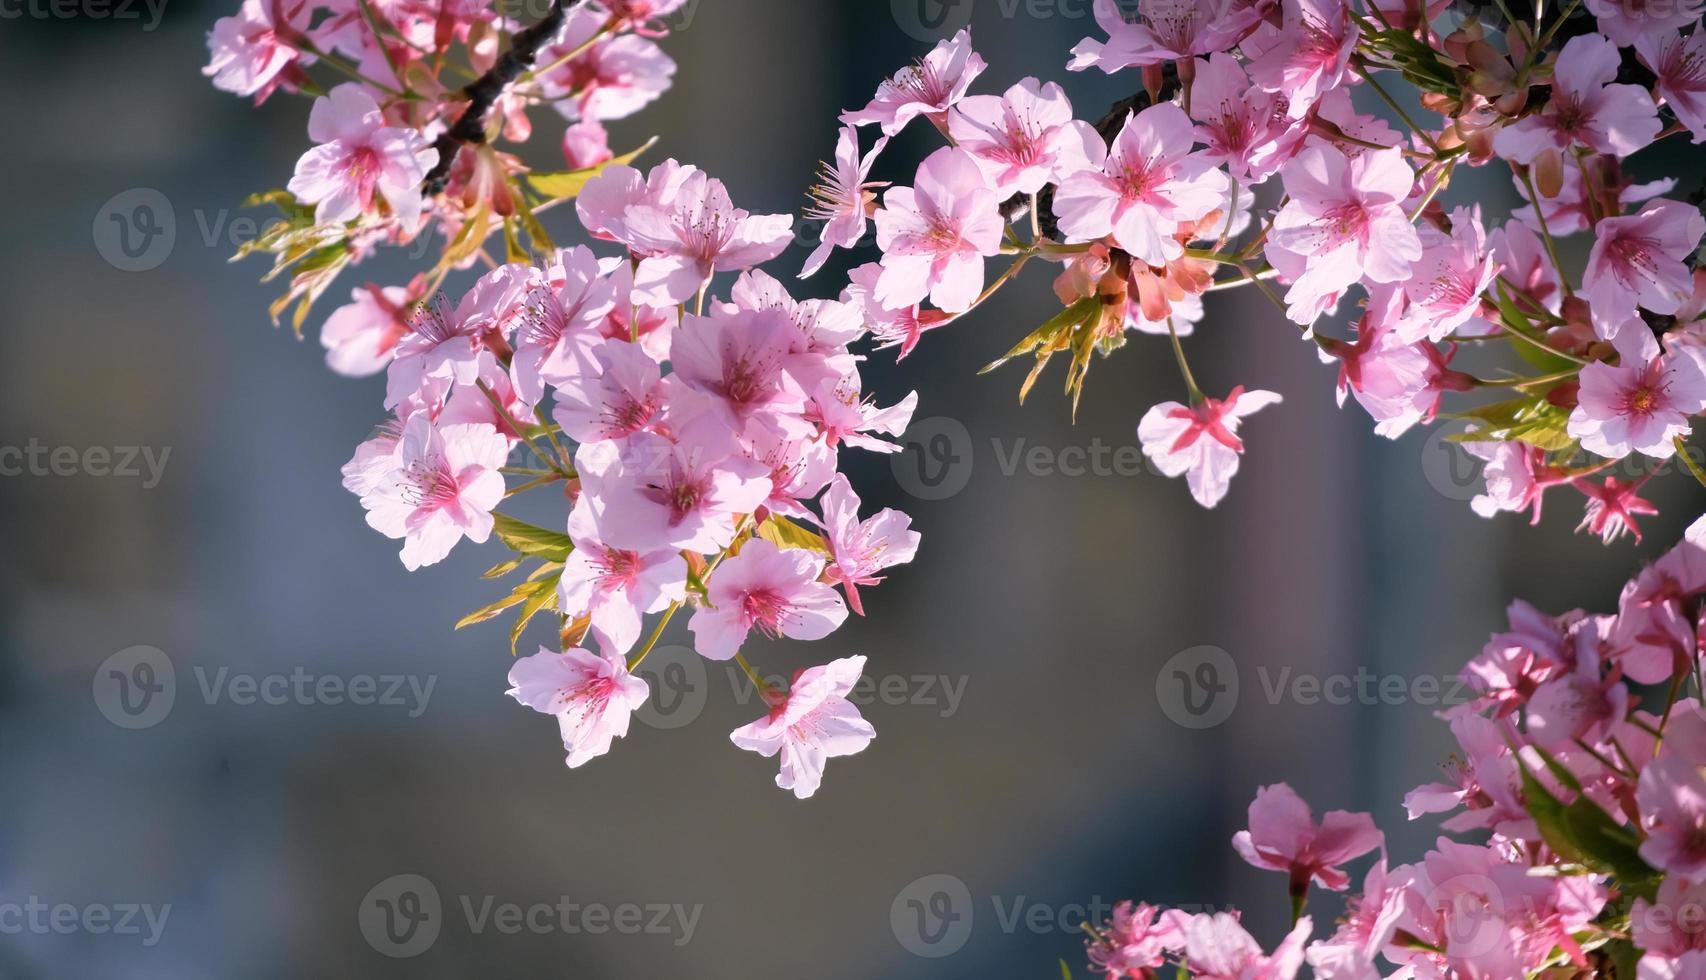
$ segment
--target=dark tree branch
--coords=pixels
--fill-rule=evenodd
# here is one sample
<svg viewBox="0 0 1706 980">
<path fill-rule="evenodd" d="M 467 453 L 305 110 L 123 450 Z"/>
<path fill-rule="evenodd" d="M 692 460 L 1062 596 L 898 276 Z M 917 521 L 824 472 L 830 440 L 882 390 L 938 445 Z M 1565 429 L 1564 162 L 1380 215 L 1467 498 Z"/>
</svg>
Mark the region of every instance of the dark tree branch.
<svg viewBox="0 0 1706 980">
<path fill-rule="evenodd" d="M 456 157 L 464 144 L 484 144 L 487 115 L 506 88 L 533 65 L 538 53 L 562 27 L 569 9 L 579 4 L 582 0 L 553 0 L 552 7 L 540 21 L 514 35 L 511 46 L 487 72 L 460 90 L 469 103 L 454 124 L 436 139 L 434 145 L 440 155 L 438 161 L 423 181 L 423 197 L 441 193 L 447 184 Z"/>
</svg>

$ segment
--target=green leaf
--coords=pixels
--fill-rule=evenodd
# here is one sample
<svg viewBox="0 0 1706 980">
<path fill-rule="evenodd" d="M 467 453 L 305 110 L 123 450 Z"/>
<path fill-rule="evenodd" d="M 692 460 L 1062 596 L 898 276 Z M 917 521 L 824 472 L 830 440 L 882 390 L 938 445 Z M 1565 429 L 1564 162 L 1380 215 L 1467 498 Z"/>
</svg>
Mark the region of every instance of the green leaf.
<svg viewBox="0 0 1706 980">
<path fill-rule="evenodd" d="M 534 590 L 522 605 L 519 615 L 510 632 L 510 640 L 512 655 L 516 653 L 519 640 L 529 622 L 542 610 L 548 608 L 555 609 L 558 596 L 558 586 L 562 573 L 560 567 L 553 574 L 526 584 L 522 588 Z"/>
<path fill-rule="evenodd" d="M 1682 436 L 1676 436 L 1675 445 L 1679 456 L 1688 470 L 1701 485 L 1706 486 L 1706 469 L 1691 455 L 1689 446 Z"/>
<path fill-rule="evenodd" d="M 500 563 L 482 574 L 481 579 L 490 580 L 503 577 L 515 571 L 525 562 L 527 558 L 523 557 Z"/>
<path fill-rule="evenodd" d="M 552 562 L 564 562 L 573 549 L 573 543 L 566 534 L 534 526 L 505 515 L 494 513 L 494 531 L 502 542 L 512 550 L 524 556 L 542 558 Z"/>
<path fill-rule="evenodd" d="M 832 553 L 822 535 L 781 515 L 773 514 L 757 528 L 757 536 L 783 549 L 800 549 L 813 551 L 827 556 Z"/>
<path fill-rule="evenodd" d="M 1063 980 L 1072 980 L 1072 975 L 1069 967 L 1064 959 L 1059 959 L 1059 966 Z"/>
<path fill-rule="evenodd" d="M 1614 875 L 1622 887 L 1630 893 L 1651 898 L 1662 877 L 1641 858 L 1638 851 L 1639 842 L 1634 830 L 1617 823 L 1599 806 L 1578 790 L 1574 803 L 1564 804 L 1545 787 L 1518 758 L 1524 797 L 1546 843 L 1564 860 L 1581 864 L 1597 872 Z M 1580 785 L 1573 775 L 1542 752 L 1542 759 L 1566 787 Z"/>
<path fill-rule="evenodd" d="M 505 610 L 524 603 L 534 596 L 538 586 L 533 582 L 526 582 L 519 586 L 507 596 L 469 614 L 458 621 L 454 628 L 458 630 L 493 619 Z"/>
<path fill-rule="evenodd" d="M 989 373 L 1015 357 L 1043 349 L 1050 351 L 1065 349 L 1068 345 L 1060 341 L 1063 336 L 1068 336 L 1092 314 L 1101 303 L 1098 297 L 1087 297 L 1072 304 L 1034 330 L 1002 356 L 980 370 L 979 374 Z"/>
<path fill-rule="evenodd" d="M 590 180 L 600 174 L 605 168 L 615 165 L 627 165 L 657 143 L 657 137 L 653 137 L 633 151 L 596 166 L 578 170 L 527 174 L 527 180 L 534 190 L 548 199 L 563 199 L 576 197 Z"/>
</svg>

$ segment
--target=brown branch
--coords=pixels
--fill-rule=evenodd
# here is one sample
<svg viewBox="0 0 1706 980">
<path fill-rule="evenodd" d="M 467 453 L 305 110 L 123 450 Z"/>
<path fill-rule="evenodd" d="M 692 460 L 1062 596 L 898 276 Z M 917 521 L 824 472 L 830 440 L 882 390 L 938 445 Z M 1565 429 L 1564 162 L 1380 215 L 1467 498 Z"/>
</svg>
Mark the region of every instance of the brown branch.
<svg viewBox="0 0 1706 980">
<path fill-rule="evenodd" d="M 423 182 L 423 196 L 429 197 L 441 193 L 446 186 L 456 157 L 464 144 L 480 145 L 486 141 L 485 131 L 487 116 L 506 88 L 532 66 L 539 52 L 561 28 L 566 19 L 568 9 L 578 5 L 582 0 L 553 0 L 552 7 L 540 21 L 514 35 L 511 46 L 487 72 L 460 90 L 469 103 L 452 126 L 435 140 L 434 147 L 438 150 L 439 159 Z"/>
</svg>

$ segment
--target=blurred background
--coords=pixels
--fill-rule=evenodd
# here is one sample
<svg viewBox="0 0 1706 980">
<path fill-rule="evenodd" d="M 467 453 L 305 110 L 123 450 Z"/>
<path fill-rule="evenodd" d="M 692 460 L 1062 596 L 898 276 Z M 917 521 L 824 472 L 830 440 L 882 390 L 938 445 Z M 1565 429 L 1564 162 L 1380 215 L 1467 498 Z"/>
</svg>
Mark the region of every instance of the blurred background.
<svg viewBox="0 0 1706 980">
<path fill-rule="evenodd" d="M 1475 471 L 1433 431 L 1382 441 L 1360 409 L 1334 407 L 1329 369 L 1255 293 L 1218 293 L 1187 347 L 1205 390 L 1261 386 L 1287 399 L 1248 422 L 1243 470 L 1215 513 L 1134 462 L 1136 422 L 1149 405 L 1183 394 L 1165 342 L 1142 336 L 1094 368 L 1074 425 L 1053 368 L 1022 410 L 1015 399 L 1025 366 L 975 373 L 1052 312 L 1048 269 L 1033 267 L 1002 298 L 900 362 L 877 353 L 865 375 L 885 403 L 914 388 L 923 395 L 906 456 L 858 459 L 851 473 L 868 506 L 905 508 L 925 535 L 919 558 L 867 596 L 868 614 L 819 644 L 763 644 L 753 657 L 770 674 L 863 652 L 875 682 L 861 705 L 880 735 L 863 755 L 833 762 L 819 796 L 802 803 L 772 786 L 775 764 L 733 749 L 726 734 L 761 711 L 740 677 L 667 645 L 647 663 L 655 700 L 609 757 L 570 773 L 551 722 L 507 699 L 505 625 L 450 631 L 461 614 L 502 593 L 475 576 L 501 556 L 464 545 L 444 564 L 410 575 L 339 483 L 339 467 L 380 416 L 383 382 L 334 377 L 313 337 L 323 316 L 359 282 L 403 283 L 419 262 L 389 254 L 348 273 L 311 319 L 307 343 L 268 325 L 261 262 L 226 263 L 267 214 L 238 209 L 245 194 L 283 185 L 306 144 L 307 100 L 280 95 L 257 109 L 206 84 L 204 33 L 235 4 L 181 0 L 115 17 L 43 2 L 12 6 L 0 42 L 8 186 L 0 340 L 0 446 L 68 450 L 66 475 L 0 477 L 0 978 L 535 977 L 1055 977 L 1062 957 L 1084 976 L 1080 922 L 1125 897 L 1211 909 L 1239 908 L 1264 944 L 1284 932 L 1284 879 L 1245 867 L 1228 846 L 1258 785 L 1287 780 L 1318 809 L 1371 809 L 1387 830 L 1394 860 L 1418 859 L 1438 828 L 1404 821 L 1402 793 L 1435 777 L 1451 746 L 1436 711 L 1453 675 L 1522 596 L 1548 611 L 1612 608 L 1623 579 L 1674 541 L 1703 498 L 1686 478 L 1657 481 L 1645 545 L 1572 535 L 1580 502 L 1555 491 L 1542 526 L 1474 517 Z M 994 93 L 1030 73 L 1063 81 L 1083 118 L 1097 119 L 1133 82 L 1062 71 L 1068 47 L 1094 32 L 1088 0 L 691 0 L 663 45 L 681 65 L 676 87 L 648 111 L 610 127 L 618 150 L 661 134 L 650 163 L 675 154 L 725 179 L 737 203 L 755 212 L 798 211 L 818 160 L 832 154 L 839 110 L 864 104 L 880 80 L 968 21 L 990 69 L 975 89 Z M 143 261 L 117 247 L 116 220 L 143 202 L 160 218 Z M 916 125 L 887 154 L 876 177 L 905 181 L 935 135 Z M 1447 202 L 1478 200 L 1502 217 L 1511 189 L 1483 173 L 1462 173 Z M 100 475 L 91 448 L 134 459 L 135 476 Z M 1372 677 L 1329 705 L 1309 681 Z M 797 289 L 826 296 L 864 251 Z M 813 244 L 805 238 L 770 268 L 790 280 Z M 550 168 L 556 128 L 540 115 L 539 165 Z M 1338 909 L 1323 899 L 1314 910 L 1322 934 Z M 566 210 L 547 219 L 560 240 L 570 237 Z"/>
</svg>

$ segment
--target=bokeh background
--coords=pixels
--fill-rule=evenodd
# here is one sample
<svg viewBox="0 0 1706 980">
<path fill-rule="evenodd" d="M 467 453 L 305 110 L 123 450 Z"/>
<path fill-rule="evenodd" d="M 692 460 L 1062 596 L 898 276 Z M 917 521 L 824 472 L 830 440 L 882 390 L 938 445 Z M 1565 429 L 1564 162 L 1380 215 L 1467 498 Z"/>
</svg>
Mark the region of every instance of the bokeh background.
<svg viewBox="0 0 1706 980">
<path fill-rule="evenodd" d="M 410 575 L 339 484 L 338 468 L 379 417 L 382 380 L 346 381 L 324 369 L 312 320 L 307 343 L 267 324 L 260 263 L 226 264 L 257 218 L 237 206 L 248 192 L 283 185 L 305 144 L 306 100 L 277 97 L 259 109 L 208 87 L 202 35 L 229 5 L 187 0 L 104 19 L 83 6 L 11 6 L 0 39 L 7 187 L 0 297 L 0 446 L 148 448 L 159 477 L 0 477 L 0 907 L 171 908 L 157 935 L 32 927 L 0 915 L 0 978 L 545 977 L 1056 977 L 1060 957 L 1083 975 L 1080 921 L 1126 896 L 1213 909 L 1239 907 L 1264 943 L 1284 931 L 1284 881 L 1244 867 L 1227 845 L 1257 785 L 1288 780 L 1318 808 L 1373 809 L 1398 861 L 1418 858 L 1436 827 L 1403 819 L 1402 792 L 1433 777 L 1451 748 L 1427 679 L 1447 677 L 1481 645 L 1517 594 L 1549 610 L 1611 607 L 1623 578 L 1677 538 L 1703 499 L 1685 478 L 1659 481 L 1643 547 L 1571 534 L 1581 507 L 1556 491 L 1542 526 L 1473 517 L 1474 470 L 1430 432 L 1378 440 L 1360 410 L 1334 407 L 1329 369 L 1257 295 L 1218 294 L 1188 348 L 1205 389 L 1273 388 L 1287 401 L 1249 421 L 1244 469 L 1217 512 L 1197 510 L 1182 485 L 1132 467 L 1135 422 L 1150 404 L 1182 395 L 1166 344 L 1144 337 L 1096 366 L 1074 425 L 1053 369 L 1023 409 L 1015 401 L 1024 367 L 974 373 L 1050 313 L 1049 272 L 1033 268 L 999 301 L 898 363 L 878 353 L 866 373 L 885 400 L 920 389 L 919 428 L 907 457 L 858 460 L 852 475 L 869 505 L 906 508 L 925 535 L 919 559 L 868 596 L 869 614 L 818 645 L 763 645 L 754 658 L 775 674 L 861 652 L 884 687 L 863 706 L 880 735 L 864 755 L 832 763 L 823 792 L 804 804 L 772 786 L 773 764 L 732 748 L 726 734 L 759 710 L 738 679 L 668 647 L 650 664 L 659 700 L 610 757 L 570 773 L 550 722 L 505 698 L 505 627 L 449 628 L 500 589 L 475 577 L 498 556 L 464 545 L 445 564 Z M 1067 48 L 1093 30 L 1088 0 L 693 0 L 664 46 L 681 64 L 677 86 L 648 112 L 611 127 L 619 147 L 661 134 L 660 150 L 706 167 L 751 211 L 797 211 L 819 158 L 832 152 L 838 110 L 863 104 L 879 80 L 967 21 L 992 67 L 977 89 L 995 93 L 1026 74 L 1063 79 L 1083 118 L 1098 118 L 1131 81 L 1063 73 Z M 416 885 L 424 877 L 440 899 L 431 947 L 405 960 L 360 915 Z M 242 703 L 242 677 L 404 685 L 399 704 Z M 171 709 L 134 731 L 111 721 L 113 670 L 164 657 L 173 677 Z M 501 930 L 482 910 L 556 903 L 643 911 L 638 928 Z M 1227 652 L 1239 691 L 1222 691 L 1207 728 L 1181 708 L 1177 655 L 1207 645 Z M 126 271 L 114 217 L 163 198 L 172 219 L 145 271 Z M 1292 677 L 1355 676 L 1360 667 L 1416 693 L 1331 705 L 1296 696 Z M 888 152 L 878 176 L 903 181 L 933 142 L 918 126 Z M 1465 173 L 1447 199 L 1508 208 L 1508 186 Z M 415 264 L 385 255 L 345 279 L 403 282 Z M 844 261 L 800 291 L 832 293 Z M 791 278 L 809 242 L 772 266 Z"/>
</svg>

